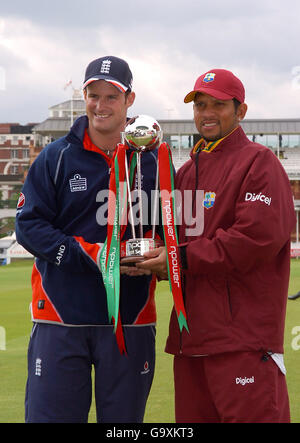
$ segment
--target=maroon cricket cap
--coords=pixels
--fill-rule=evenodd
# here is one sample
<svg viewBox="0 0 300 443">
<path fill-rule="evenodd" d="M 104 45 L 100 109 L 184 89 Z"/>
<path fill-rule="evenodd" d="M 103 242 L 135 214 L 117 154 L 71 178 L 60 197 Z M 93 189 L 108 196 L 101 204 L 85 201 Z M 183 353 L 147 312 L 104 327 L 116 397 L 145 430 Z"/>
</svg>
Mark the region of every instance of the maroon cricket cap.
<svg viewBox="0 0 300 443">
<path fill-rule="evenodd" d="M 243 103 L 245 99 L 245 90 L 243 85 L 241 81 L 230 71 L 223 69 L 213 69 L 200 76 L 196 81 L 193 91 L 190 92 L 185 96 L 184 101 L 186 103 L 193 101 L 197 92 L 202 92 L 212 96 L 217 99 L 222 100 L 230 100 L 236 98 L 239 102 Z"/>
</svg>

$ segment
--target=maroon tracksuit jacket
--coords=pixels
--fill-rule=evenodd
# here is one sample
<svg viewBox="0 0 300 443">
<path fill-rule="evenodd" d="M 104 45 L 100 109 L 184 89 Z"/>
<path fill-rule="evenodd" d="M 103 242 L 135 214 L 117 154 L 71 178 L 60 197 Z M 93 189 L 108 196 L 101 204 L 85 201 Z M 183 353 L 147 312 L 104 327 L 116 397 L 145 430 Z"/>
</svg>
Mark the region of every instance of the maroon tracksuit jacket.
<svg viewBox="0 0 300 443">
<path fill-rule="evenodd" d="M 191 159 L 182 166 L 176 176 L 176 188 L 182 191 L 199 189 L 204 191 L 204 232 L 196 237 L 187 237 L 184 221 L 179 227 L 179 246 L 184 267 L 185 301 L 189 333 L 184 328 L 180 334 L 175 311 L 172 312 L 169 335 L 166 347 L 166 352 L 177 355 L 193 355 L 214 354 L 226 352 L 259 350 L 283 353 L 283 339 L 290 264 L 290 235 L 295 223 L 295 216 L 292 194 L 288 178 L 280 162 L 270 149 L 250 141 L 240 127 L 219 143 L 213 145 L 214 149 L 191 154 Z M 198 154 L 198 173 L 195 167 Z M 183 206 L 188 203 L 183 198 Z"/>
</svg>

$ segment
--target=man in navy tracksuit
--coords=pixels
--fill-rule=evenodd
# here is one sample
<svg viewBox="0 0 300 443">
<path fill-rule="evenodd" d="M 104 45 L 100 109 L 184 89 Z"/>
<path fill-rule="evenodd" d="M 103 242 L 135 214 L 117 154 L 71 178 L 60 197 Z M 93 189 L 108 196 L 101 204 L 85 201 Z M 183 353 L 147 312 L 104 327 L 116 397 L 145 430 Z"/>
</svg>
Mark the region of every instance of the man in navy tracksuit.
<svg viewBox="0 0 300 443">
<path fill-rule="evenodd" d="M 27 422 L 86 422 L 91 402 L 91 370 L 93 364 L 95 369 L 95 391 L 98 422 L 142 422 L 146 403 L 153 377 L 155 360 L 155 327 L 156 315 L 154 299 L 155 282 L 151 274 L 133 270 L 129 276 L 121 272 L 120 293 L 120 317 L 122 322 L 127 355 L 120 355 L 112 323 L 108 319 L 106 293 L 100 268 L 100 253 L 107 236 L 107 221 L 105 217 L 107 202 L 104 195 L 109 186 L 109 177 L 113 153 L 126 123 L 127 111 L 134 101 L 136 95 L 131 91 L 132 75 L 128 65 L 124 60 L 109 55 L 93 61 L 87 66 L 83 88 L 87 115 L 78 118 L 67 135 L 45 147 L 29 170 L 17 208 L 16 227 L 17 241 L 36 257 L 32 275 L 32 298 L 31 311 L 34 324 L 28 351 L 28 376 L 25 401 Z M 150 198 L 150 192 L 155 186 L 156 152 L 147 152 L 142 155 L 143 188 Z M 127 228 L 123 239 L 131 238 L 131 231 Z M 144 234 L 151 229 L 150 225 L 144 225 Z"/>
</svg>

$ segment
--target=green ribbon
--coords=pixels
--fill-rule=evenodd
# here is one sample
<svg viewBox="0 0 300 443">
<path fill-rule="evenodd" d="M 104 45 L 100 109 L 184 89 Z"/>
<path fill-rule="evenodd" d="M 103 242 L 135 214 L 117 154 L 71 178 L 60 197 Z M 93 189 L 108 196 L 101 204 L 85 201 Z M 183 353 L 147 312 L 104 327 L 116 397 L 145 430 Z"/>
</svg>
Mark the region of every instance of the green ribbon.
<svg viewBox="0 0 300 443">
<path fill-rule="evenodd" d="M 111 323 L 114 317 L 114 333 L 117 327 L 119 305 L 120 287 L 120 234 L 119 213 L 120 205 L 118 196 L 120 191 L 119 174 L 119 168 L 117 154 L 114 159 L 115 175 L 115 200 L 113 228 L 109 250 L 107 246 L 107 237 L 100 255 L 100 262 L 104 285 L 105 285 L 107 296 L 108 319 Z"/>
<path fill-rule="evenodd" d="M 123 212 L 127 207 L 128 194 L 126 185 L 124 181 L 122 193 L 120 189 L 120 179 L 119 160 L 118 151 L 114 158 L 114 171 L 112 171 L 115 181 L 112 185 L 110 191 L 115 193 L 113 198 L 110 192 L 109 197 L 108 207 L 112 206 L 114 213 L 113 228 L 109 248 L 108 245 L 108 237 L 106 239 L 100 255 L 100 264 L 104 285 L 106 290 L 107 298 L 108 318 L 111 323 L 114 318 L 114 332 L 116 332 L 119 315 L 120 289 L 120 252 L 121 230 L 120 220 L 121 220 Z M 129 174 L 130 180 L 130 190 L 133 181 L 137 160 L 137 153 L 134 151 L 130 164 L 130 169 Z M 112 203 L 112 198 L 116 200 Z"/>
</svg>

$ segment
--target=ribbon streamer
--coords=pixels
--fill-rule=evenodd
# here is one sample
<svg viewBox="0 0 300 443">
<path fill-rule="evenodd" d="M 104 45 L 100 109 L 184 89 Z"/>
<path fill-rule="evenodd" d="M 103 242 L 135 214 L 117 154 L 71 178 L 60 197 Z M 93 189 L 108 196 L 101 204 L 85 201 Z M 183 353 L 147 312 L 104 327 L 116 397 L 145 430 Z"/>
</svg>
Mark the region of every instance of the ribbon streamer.
<svg viewBox="0 0 300 443">
<path fill-rule="evenodd" d="M 159 177 L 161 200 L 161 207 L 163 223 L 163 229 L 165 241 L 170 289 L 173 295 L 174 305 L 176 312 L 180 330 L 181 332 L 184 326 L 189 333 L 186 313 L 183 298 L 182 283 L 179 256 L 178 255 L 178 241 L 177 232 L 175 226 L 175 211 L 174 180 L 172 157 L 170 148 L 166 143 L 162 143 L 158 150 L 158 157 Z"/>
<path fill-rule="evenodd" d="M 127 354 L 119 308 L 120 302 L 120 248 L 121 240 L 128 224 L 122 223 L 125 209 L 128 213 L 128 191 L 125 183 L 126 177 L 125 164 L 127 147 L 119 143 L 113 158 L 109 186 L 108 214 L 107 237 L 100 256 L 100 261 L 103 280 L 106 290 L 109 321 L 114 324 L 114 331 L 119 349 L 121 354 Z M 166 143 L 162 143 L 158 149 L 158 169 L 161 198 L 161 207 L 165 242 L 167 254 L 167 261 L 170 289 L 173 295 L 174 304 L 181 332 L 184 326 L 189 333 L 182 293 L 181 273 L 179 264 L 178 249 L 178 240 L 175 225 L 175 210 L 174 179 L 172 157 L 170 149 Z M 131 188 L 137 163 L 137 151 L 131 155 L 129 172 L 130 180 L 129 190 Z M 128 219 L 128 214 L 126 214 L 126 222 Z"/>
<path fill-rule="evenodd" d="M 114 325 L 114 331 L 119 349 L 121 354 L 127 354 L 124 338 L 120 312 L 119 313 L 120 299 L 120 247 L 121 239 L 125 232 L 127 225 L 121 225 L 123 215 L 128 203 L 127 188 L 125 184 L 125 169 L 126 153 L 127 147 L 119 143 L 112 160 L 112 165 L 109 186 L 108 213 L 107 237 L 101 253 L 100 260 L 102 274 L 107 296 L 108 318 Z M 136 165 L 136 156 L 134 155 L 131 160 L 130 165 L 130 181 L 133 180 L 134 173 L 134 169 Z"/>
</svg>

